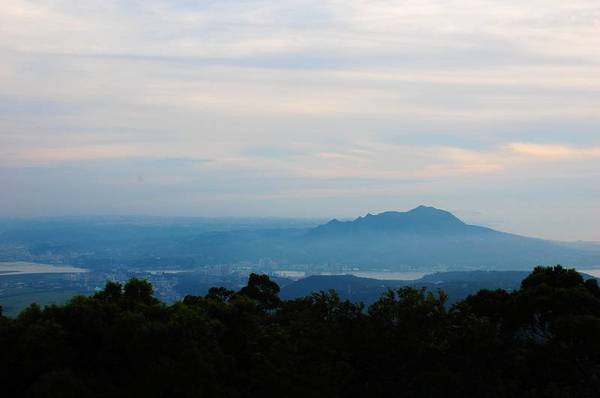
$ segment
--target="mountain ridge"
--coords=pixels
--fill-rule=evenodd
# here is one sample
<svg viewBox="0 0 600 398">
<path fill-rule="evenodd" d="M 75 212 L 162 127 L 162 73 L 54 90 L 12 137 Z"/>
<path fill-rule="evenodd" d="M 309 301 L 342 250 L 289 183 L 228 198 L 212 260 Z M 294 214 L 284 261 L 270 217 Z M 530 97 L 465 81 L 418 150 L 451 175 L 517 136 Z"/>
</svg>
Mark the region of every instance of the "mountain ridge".
<svg viewBox="0 0 600 398">
<path fill-rule="evenodd" d="M 499 231 L 489 228 L 465 223 L 448 211 L 422 205 L 405 212 L 388 211 L 377 214 L 368 214 L 350 221 L 333 220 L 308 231 L 304 243 L 302 259 L 309 263 L 357 266 L 363 269 L 421 270 L 425 269 L 460 270 L 471 270 L 480 269 L 489 270 L 530 269 L 537 265 L 547 265 L 562 264 L 574 266 L 595 266 L 600 264 L 600 252 L 582 246 L 578 248 L 572 245 Z"/>
<path fill-rule="evenodd" d="M 463 233 L 468 234 L 477 233 L 501 232 L 485 227 L 467 224 L 450 212 L 430 206 L 422 205 L 405 212 L 393 211 L 386 211 L 375 215 L 370 213 L 350 221 L 341 221 L 334 219 L 325 224 L 313 228 L 309 233 L 314 236 L 321 237 L 325 235 L 361 234 L 394 233 L 449 234 Z"/>
</svg>

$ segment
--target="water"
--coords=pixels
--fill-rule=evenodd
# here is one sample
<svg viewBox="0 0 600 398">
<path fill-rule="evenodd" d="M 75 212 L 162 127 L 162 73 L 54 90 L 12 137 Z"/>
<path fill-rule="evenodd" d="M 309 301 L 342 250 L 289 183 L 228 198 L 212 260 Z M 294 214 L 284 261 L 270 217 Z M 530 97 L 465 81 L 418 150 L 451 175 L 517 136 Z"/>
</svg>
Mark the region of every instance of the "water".
<svg viewBox="0 0 600 398">
<path fill-rule="evenodd" d="M 29 274 L 50 273 L 77 273 L 88 272 L 87 270 L 70 266 L 62 265 L 64 266 L 58 266 L 46 264 L 23 262 L 0 262 L 0 276 Z"/>
<path fill-rule="evenodd" d="M 351 274 L 360 277 L 382 280 L 417 280 L 430 273 L 431 272 L 415 272 L 417 271 L 409 272 L 385 272 L 381 271 L 379 272 L 373 271 L 375 272 L 351 272 Z"/>
<path fill-rule="evenodd" d="M 592 276 L 596 278 L 600 278 L 600 266 L 599 268 L 587 269 L 577 269 L 578 272 L 587 274 Z"/>
<path fill-rule="evenodd" d="M 301 279 L 307 276 L 306 272 L 300 271 L 280 270 L 282 271 L 275 271 L 274 274 L 281 277 L 292 279 Z"/>
<path fill-rule="evenodd" d="M 312 275 L 353 275 L 358 277 L 382 280 L 417 280 L 431 272 L 423 272 L 409 271 L 403 272 L 381 271 L 351 271 L 339 273 L 334 273 L 324 272 L 317 274 L 311 274 L 301 271 L 282 270 L 274 272 L 276 275 L 292 279 L 300 279 Z"/>
<path fill-rule="evenodd" d="M 339 273 L 334 273 L 324 272 L 316 274 L 307 273 L 302 271 L 283 270 L 275 272 L 276 275 L 292 279 L 300 279 L 312 275 L 353 275 L 359 277 L 383 280 L 417 280 L 428 274 L 432 274 L 434 272 L 428 272 L 406 271 L 402 272 L 384 271 L 351 271 Z M 587 274 L 600 279 L 600 266 L 597 268 L 576 269 L 579 272 Z"/>
</svg>

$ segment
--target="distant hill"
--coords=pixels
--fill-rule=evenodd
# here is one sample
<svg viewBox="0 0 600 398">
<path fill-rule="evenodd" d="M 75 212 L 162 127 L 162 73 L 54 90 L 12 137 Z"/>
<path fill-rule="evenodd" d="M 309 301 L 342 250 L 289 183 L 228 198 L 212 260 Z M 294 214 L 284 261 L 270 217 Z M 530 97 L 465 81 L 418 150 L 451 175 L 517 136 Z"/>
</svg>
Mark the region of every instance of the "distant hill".
<svg viewBox="0 0 600 398">
<path fill-rule="evenodd" d="M 321 237 L 363 235 L 376 234 L 376 235 L 409 234 L 440 235 L 471 234 L 482 234 L 494 232 L 492 229 L 466 224 L 449 212 L 432 207 L 420 206 L 407 212 L 389 211 L 375 215 L 369 214 L 351 221 L 342 222 L 335 219 L 324 225 L 318 226 L 311 231 L 312 236 Z"/>
<path fill-rule="evenodd" d="M 354 302 L 362 302 L 368 305 L 374 302 L 385 292 L 389 289 L 395 289 L 405 286 L 410 286 L 418 288 L 423 287 L 434 293 L 441 289 L 448 295 L 448 304 L 452 304 L 482 289 L 503 289 L 510 291 L 518 288 L 522 280 L 527 276 L 528 272 L 524 271 L 473 271 L 471 272 L 444 272 L 427 275 L 420 279 L 407 281 L 399 280 L 381 280 L 357 277 L 352 275 L 325 275 L 311 276 L 283 286 L 280 294 L 283 299 L 290 299 L 303 297 L 315 292 L 335 290 L 342 299 L 347 299 Z"/>
<path fill-rule="evenodd" d="M 308 262 L 355 265 L 364 268 L 389 268 L 394 270 L 411 269 L 429 269 L 440 268 L 450 270 L 487 269 L 530 269 L 535 265 L 548 265 L 560 263 L 575 266 L 600 266 L 600 251 L 594 249 L 594 245 L 573 245 L 505 233 L 488 228 L 466 224 L 449 212 L 431 207 L 421 206 L 407 212 L 386 212 L 375 215 L 369 214 L 351 221 L 342 222 L 334 220 L 310 230 L 304 241 Z"/>
</svg>

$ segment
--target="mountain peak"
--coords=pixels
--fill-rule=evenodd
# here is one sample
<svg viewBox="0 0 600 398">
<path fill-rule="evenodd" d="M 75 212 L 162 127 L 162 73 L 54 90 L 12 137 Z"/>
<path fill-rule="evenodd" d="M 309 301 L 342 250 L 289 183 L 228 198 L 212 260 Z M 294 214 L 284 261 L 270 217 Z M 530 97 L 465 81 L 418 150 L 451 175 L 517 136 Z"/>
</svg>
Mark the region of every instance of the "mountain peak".
<svg viewBox="0 0 600 398">
<path fill-rule="evenodd" d="M 408 211 L 408 213 L 417 212 L 436 211 L 442 211 L 440 210 L 435 208 L 435 207 L 423 205 L 419 205 L 419 206 Z"/>
<path fill-rule="evenodd" d="M 419 206 L 412 209 L 404 213 L 411 214 L 425 214 L 450 215 L 455 216 L 453 214 L 445 210 L 439 209 L 433 206 L 419 205 Z"/>
<path fill-rule="evenodd" d="M 371 234 L 376 233 L 425 233 L 430 234 L 456 232 L 461 232 L 471 227 L 464 223 L 450 212 L 432 207 L 422 205 L 406 212 L 388 211 L 377 214 L 373 214 L 369 213 L 363 217 L 359 217 L 352 221 L 342 221 L 334 220 L 313 230 L 320 234 L 328 234 L 367 233 Z"/>
<path fill-rule="evenodd" d="M 420 206 L 406 212 L 405 214 L 414 216 L 423 219 L 425 218 L 436 219 L 439 221 L 447 221 L 464 223 L 453 214 L 448 211 L 429 206 L 420 205 Z"/>
</svg>

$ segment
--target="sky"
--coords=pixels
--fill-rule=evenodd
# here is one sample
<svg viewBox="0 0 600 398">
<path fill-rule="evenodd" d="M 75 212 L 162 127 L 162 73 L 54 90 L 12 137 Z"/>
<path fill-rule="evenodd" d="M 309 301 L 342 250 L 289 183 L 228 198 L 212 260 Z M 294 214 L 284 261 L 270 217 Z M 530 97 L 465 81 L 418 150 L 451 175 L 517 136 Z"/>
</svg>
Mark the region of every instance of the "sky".
<svg viewBox="0 0 600 398">
<path fill-rule="evenodd" d="M 0 9 L 0 216 L 15 217 L 104 214 L 350 218 L 370 212 L 406 210 L 424 203 L 451 211 L 465 221 L 525 235 L 564 240 L 600 240 L 600 3 L 596 0 L 459 0 L 430 1 L 338 0 L 221 0 L 215 1 L 3 0 Z"/>
</svg>

